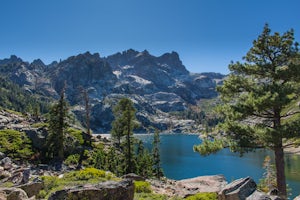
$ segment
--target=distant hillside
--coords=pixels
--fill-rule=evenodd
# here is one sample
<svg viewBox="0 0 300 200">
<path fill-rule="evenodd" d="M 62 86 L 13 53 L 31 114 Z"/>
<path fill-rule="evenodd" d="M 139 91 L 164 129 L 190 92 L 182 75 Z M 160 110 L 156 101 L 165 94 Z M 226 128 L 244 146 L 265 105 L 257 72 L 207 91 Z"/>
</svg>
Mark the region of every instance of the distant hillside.
<svg viewBox="0 0 300 200">
<path fill-rule="evenodd" d="M 45 65 L 39 58 L 31 63 L 25 62 L 20 58 L 13 56 L 6 59 L 0 60 L 0 74 L 15 84 L 16 84 L 30 95 L 37 95 L 45 98 L 48 102 L 48 97 L 56 99 L 57 97 L 66 82 L 66 95 L 74 112 L 80 120 L 84 116 L 84 112 L 81 92 L 82 88 L 88 91 L 91 107 L 91 121 L 92 129 L 96 132 L 108 132 L 111 127 L 110 125 L 113 119 L 112 108 L 120 98 L 125 97 L 130 98 L 134 103 L 137 110 L 137 119 L 141 122 L 140 131 L 144 131 L 150 126 L 156 127 L 162 130 L 186 130 L 195 128 L 195 121 L 191 120 L 180 120 L 169 113 L 182 112 L 188 109 L 192 105 L 196 105 L 200 99 L 208 99 L 216 97 L 217 93 L 214 88 L 223 81 L 224 75 L 216 73 L 191 73 L 185 68 L 176 52 L 168 53 L 158 57 L 153 56 L 147 50 L 140 52 L 131 49 L 106 57 L 102 57 L 98 54 L 91 54 L 88 52 L 74 56 L 60 62 L 54 62 L 49 65 Z"/>
<path fill-rule="evenodd" d="M 48 110 L 49 106 L 47 102 L 48 98 L 40 95 L 35 95 L 9 80 L 3 76 L 0 75 L 0 107 L 7 109 L 9 109 L 20 112 L 39 113 L 44 113 L 48 112 Z"/>
</svg>

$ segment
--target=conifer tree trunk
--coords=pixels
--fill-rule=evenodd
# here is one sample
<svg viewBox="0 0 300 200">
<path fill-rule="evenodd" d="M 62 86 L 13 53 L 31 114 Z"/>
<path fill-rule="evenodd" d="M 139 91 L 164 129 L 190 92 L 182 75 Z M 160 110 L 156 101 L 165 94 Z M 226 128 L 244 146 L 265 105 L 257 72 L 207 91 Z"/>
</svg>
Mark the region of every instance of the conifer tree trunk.
<svg viewBox="0 0 300 200">
<path fill-rule="evenodd" d="M 286 182 L 285 173 L 284 158 L 284 154 L 282 142 L 282 136 L 280 137 L 278 137 L 278 135 L 273 136 L 276 138 L 274 143 L 275 145 L 274 152 L 275 156 L 276 176 L 277 187 L 279 191 L 279 195 L 284 198 L 287 198 Z M 281 124 L 281 115 L 280 117 L 281 110 L 280 108 L 274 107 L 274 115 L 273 128 L 276 130 L 280 130 Z"/>
<path fill-rule="evenodd" d="M 287 196 L 286 180 L 285 176 L 284 157 L 284 152 L 282 146 L 280 147 L 275 147 L 274 151 L 275 153 L 275 161 L 277 182 L 277 187 L 279 191 L 279 195 L 282 197 L 286 198 Z"/>
</svg>

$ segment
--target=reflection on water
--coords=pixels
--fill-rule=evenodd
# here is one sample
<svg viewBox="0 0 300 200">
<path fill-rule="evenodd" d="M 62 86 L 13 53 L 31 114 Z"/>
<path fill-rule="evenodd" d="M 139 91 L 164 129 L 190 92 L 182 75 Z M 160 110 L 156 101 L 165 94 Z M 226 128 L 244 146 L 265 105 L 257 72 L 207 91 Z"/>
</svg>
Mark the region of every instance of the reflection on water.
<svg viewBox="0 0 300 200">
<path fill-rule="evenodd" d="M 300 182 L 300 157 L 299 155 L 287 154 L 286 153 L 285 160 L 285 172 L 287 179 Z M 300 192 L 300 187 L 298 191 Z"/>
<path fill-rule="evenodd" d="M 262 167 L 265 157 L 269 154 L 273 161 L 274 159 L 272 152 L 264 150 L 259 150 L 245 154 L 242 158 L 238 153 L 231 153 L 228 149 L 224 149 L 218 153 L 205 157 L 193 151 L 193 145 L 201 143 L 197 135 L 188 135 L 176 134 L 174 135 L 161 135 L 161 139 L 160 150 L 163 170 L 166 176 L 171 179 L 180 179 L 189 178 L 197 176 L 208 175 L 223 174 L 229 182 L 235 179 L 249 176 L 253 178 L 257 183 L 264 173 L 264 169 Z M 300 193 L 300 156 L 289 154 L 285 158 L 287 182 L 292 189 L 293 197 Z M 153 135 L 145 135 L 136 136 L 144 141 L 146 147 L 151 148 Z"/>
</svg>

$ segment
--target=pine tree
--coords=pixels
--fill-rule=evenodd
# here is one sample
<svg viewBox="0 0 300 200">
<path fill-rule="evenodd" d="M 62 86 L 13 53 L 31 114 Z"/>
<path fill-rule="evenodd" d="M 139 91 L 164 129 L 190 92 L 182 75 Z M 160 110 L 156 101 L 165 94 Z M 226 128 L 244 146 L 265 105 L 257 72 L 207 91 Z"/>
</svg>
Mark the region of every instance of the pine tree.
<svg viewBox="0 0 300 200">
<path fill-rule="evenodd" d="M 282 35 L 276 32 L 272 35 L 269 26 L 266 25 L 261 35 L 253 42 L 253 46 L 244 58 L 245 63 L 231 63 L 229 66 L 231 73 L 218 90 L 224 103 L 219 109 L 220 113 L 225 117 L 224 121 L 219 127 L 228 140 L 227 144 L 235 151 L 243 152 L 256 147 L 264 147 L 273 150 L 275 154 L 275 161 L 277 186 L 281 196 L 286 198 L 287 194 L 286 187 L 286 181 L 284 171 L 284 153 L 285 141 L 290 140 L 289 145 L 291 145 L 295 139 L 300 137 L 300 132 L 299 127 L 300 122 L 299 107 L 296 103 L 299 99 L 300 63 L 298 44 L 294 42 L 294 34 L 293 30 L 288 31 Z M 199 149 L 196 146 L 195 150 Z"/>
<path fill-rule="evenodd" d="M 47 139 L 48 158 L 57 160 L 58 162 L 62 162 L 64 158 L 65 134 L 69 126 L 67 121 L 68 117 L 68 108 L 66 100 L 65 101 L 64 88 L 61 92 L 61 95 L 59 101 L 55 105 L 54 104 L 50 110 L 49 129 L 49 135 Z"/>
<path fill-rule="evenodd" d="M 153 144 L 152 154 L 153 160 L 153 172 L 155 177 L 159 179 L 163 176 L 163 172 L 160 163 L 161 162 L 160 155 L 160 148 L 159 150 L 160 138 L 159 132 L 156 128 L 154 135 Z"/>
<path fill-rule="evenodd" d="M 123 144 L 122 142 L 123 149 L 125 156 L 125 173 L 129 173 L 134 172 L 135 168 L 134 151 L 134 145 L 133 130 L 137 125 L 135 114 L 136 111 L 131 100 L 126 98 L 124 98 L 119 101 L 119 103 L 113 108 L 115 119 L 112 124 L 112 129 L 111 134 L 113 138 L 117 138 L 120 147 L 121 139 L 124 135 L 125 137 Z"/>
<path fill-rule="evenodd" d="M 137 149 L 136 158 L 137 162 L 136 163 L 137 165 L 135 173 L 136 173 L 141 176 L 146 177 L 152 177 L 153 175 L 153 168 L 152 170 L 153 164 L 153 160 L 151 155 L 148 149 L 144 148 L 143 142 L 140 139 L 137 146 L 138 147 Z"/>
<path fill-rule="evenodd" d="M 87 90 L 82 87 L 79 87 L 80 92 L 82 95 L 84 101 L 85 111 L 86 133 L 84 132 L 82 132 L 82 136 L 84 140 L 84 142 L 83 147 L 89 145 L 90 147 L 92 143 L 91 140 L 91 136 L 92 138 L 90 127 L 90 109 L 89 98 Z M 82 148 L 80 155 L 78 164 L 77 168 L 79 169 L 81 168 L 84 157 L 84 154 L 85 148 Z"/>
</svg>

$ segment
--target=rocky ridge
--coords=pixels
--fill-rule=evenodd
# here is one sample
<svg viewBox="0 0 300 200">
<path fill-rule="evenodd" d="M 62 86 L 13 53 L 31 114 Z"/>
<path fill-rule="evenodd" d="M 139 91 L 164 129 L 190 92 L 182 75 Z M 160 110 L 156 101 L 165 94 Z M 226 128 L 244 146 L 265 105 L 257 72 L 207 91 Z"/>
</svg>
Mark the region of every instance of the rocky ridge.
<svg viewBox="0 0 300 200">
<path fill-rule="evenodd" d="M 98 53 L 92 54 L 88 52 L 67 58 L 68 59 L 58 62 L 54 62 L 49 65 L 45 65 L 40 59 L 35 60 L 31 63 L 23 61 L 20 57 L 12 56 L 7 59 L 0 60 L 0 75 L 6 77 L 23 88 L 30 93 L 43 95 L 48 97 L 57 98 L 66 82 L 66 96 L 72 107 L 73 111 L 79 119 L 83 121 L 84 111 L 81 94 L 82 89 L 86 90 L 89 96 L 91 107 L 91 128 L 96 132 L 108 132 L 111 127 L 111 123 L 113 119 L 112 108 L 120 98 L 126 97 L 131 99 L 134 103 L 137 110 L 137 119 L 141 122 L 140 131 L 145 132 L 147 128 L 151 126 L 164 130 L 175 130 L 188 132 L 192 130 L 197 130 L 198 128 L 194 121 L 178 119 L 169 114 L 173 112 L 180 112 L 186 110 L 190 105 L 194 105 L 199 99 L 217 97 L 215 87 L 222 82 L 224 75 L 212 73 L 193 74 L 187 71 L 176 52 L 168 53 L 158 57 L 153 56 L 147 50 L 140 52 L 131 49 L 126 51 L 106 57 L 101 57 Z"/>
</svg>

